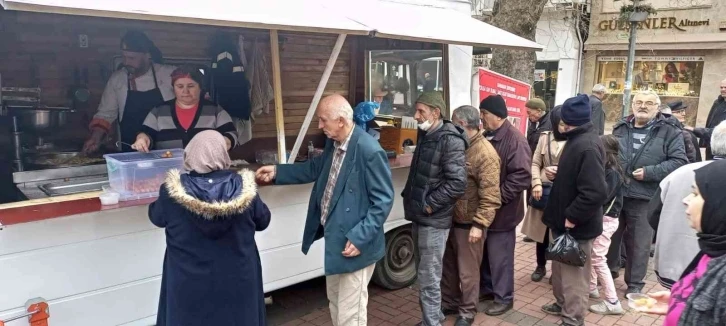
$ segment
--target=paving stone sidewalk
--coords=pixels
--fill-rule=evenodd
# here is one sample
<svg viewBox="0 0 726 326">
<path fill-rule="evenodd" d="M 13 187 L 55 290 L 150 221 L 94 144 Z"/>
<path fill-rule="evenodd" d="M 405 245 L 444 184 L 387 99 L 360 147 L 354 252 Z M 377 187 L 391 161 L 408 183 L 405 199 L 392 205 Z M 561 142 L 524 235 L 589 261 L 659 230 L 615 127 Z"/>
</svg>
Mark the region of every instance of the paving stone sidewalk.
<svg viewBox="0 0 726 326">
<path fill-rule="evenodd" d="M 477 314 L 474 325 L 493 325 L 545 326 L 556 325 L 560 322 L 558 317 L 545 314 L 540 309 L 542 305 L 554 302 L 554 298 L 549 281 L 549 265 L 547 277 L 540 282 L 531 282 L 530 276 L 535 266 L 535 246 L 531 243 L 524 243 L 519 235 L 515 252 L 515 292 L 514 309 L 501 316 L 491 317 L 481 313 Z M 419 322 L 421 315 L 418 302 L 418 294 L 415 286 L 393 291 L 386 290 L 371 284 L 368 308 L 369 317 L 368 326 L 414 325 Z M 664 319 L 649 315 L 633 312 L 629 312 L 621 316 L 604 316 L 588 313 L 586 317 L 586 325 L 609 326 L 613 325 L 626 326 L 637 325 L 641 326 L 662 325 Z M 295 326 L 332 325 L 329 314 L 328 309 L 320 307 L 297 319 L 284 323 L 285 326 Z M 658 291 L 663 289 L 657 282 L 650 263 L 644 292 Z M 617 291 L 622 298 L 627 287 L 622 276 L 616 280 Z M 449 316 L 446 321 L 445 326 L 452 326 L 456 316 Z M 627 301 L 622 299 L 623 307 L 627 309 Z M 591 300 L 591 304 L 596 304 L 597 300 Z"/>
</svg>

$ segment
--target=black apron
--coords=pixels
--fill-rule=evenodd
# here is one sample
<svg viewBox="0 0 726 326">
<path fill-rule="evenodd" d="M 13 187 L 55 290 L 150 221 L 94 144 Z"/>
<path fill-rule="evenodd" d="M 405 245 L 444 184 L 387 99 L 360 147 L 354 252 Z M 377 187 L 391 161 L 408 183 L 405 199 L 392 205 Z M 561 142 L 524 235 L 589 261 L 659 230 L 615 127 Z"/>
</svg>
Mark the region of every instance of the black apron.
<svg viewBox="0 0 726 326">
<path fill-rule="evenodd" d="M 159 88 L 154 68 L 152 63 L 151 69 L 154 82 L 155 88 L 147 91 L 137 91 L 132 89 L 129 81 L 127 81 L 128 85 L 128 89 L 124 111 L 120 124 L 121 141 L 128 144 L 133 144 L 136 140 L 137 135 L 141 130 L 143 123 L 151 109 L 164 103 L 163 97 Z M 135 151 L 130 146 L 123 144 L 121 148 L 123 152 Z"/>
</svg>

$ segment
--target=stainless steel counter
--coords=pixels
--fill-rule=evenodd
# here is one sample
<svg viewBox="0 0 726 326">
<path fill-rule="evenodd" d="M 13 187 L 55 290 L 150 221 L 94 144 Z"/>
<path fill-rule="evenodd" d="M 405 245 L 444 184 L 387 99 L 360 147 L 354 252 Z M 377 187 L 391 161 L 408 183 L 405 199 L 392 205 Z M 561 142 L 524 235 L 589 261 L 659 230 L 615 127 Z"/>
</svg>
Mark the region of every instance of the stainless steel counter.
<svg viewBox="0 0 726 326">
<path fill-rule="evenodd" d="M 100 190 L 103 186 L 108 184 L 107 169 L 106 164 L 98 164 L 85 166 L 64 168 L 37 170 L 18 172 L 13 172 L 13 181 L 24 195 L 30 199 L 44 198 L 51 196 L 70 194 L 89 191 Z"/>
</svg>

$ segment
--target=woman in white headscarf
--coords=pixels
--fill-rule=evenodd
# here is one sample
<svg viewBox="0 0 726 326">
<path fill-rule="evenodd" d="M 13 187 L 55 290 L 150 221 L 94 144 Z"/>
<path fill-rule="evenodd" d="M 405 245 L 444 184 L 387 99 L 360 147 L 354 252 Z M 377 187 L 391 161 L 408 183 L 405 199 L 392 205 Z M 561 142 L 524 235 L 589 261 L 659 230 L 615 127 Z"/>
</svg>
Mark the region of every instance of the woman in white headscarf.
<svg viewBox="0 0 726 326">
<path fill-rule="evenodd" d="M 256 232 L 266 229 L 270 222 L 271 213 L 259 197 L 253 172 L 246 170 L 239 172 L 229 171 L 230 161 L 224 136 L 217 131 L 209 130 L 198 133 L 189 143 L 184 151 L 184 164 L 188 174 L 171 171 L 160 191 L 160 197 L 149 207 L 149 216 L 152 223 L 165 229 L 167 247 L 163 267 L 161 290 L 156 325 L 266 325 L 263 287 L 260 260 L 254 237 Z"/>
</svg>

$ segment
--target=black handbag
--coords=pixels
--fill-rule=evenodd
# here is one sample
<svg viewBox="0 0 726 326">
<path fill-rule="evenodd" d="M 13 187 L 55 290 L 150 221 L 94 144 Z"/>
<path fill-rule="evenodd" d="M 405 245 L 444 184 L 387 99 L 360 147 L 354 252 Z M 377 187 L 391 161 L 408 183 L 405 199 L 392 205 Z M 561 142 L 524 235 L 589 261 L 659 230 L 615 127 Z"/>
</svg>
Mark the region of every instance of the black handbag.
<svg viewBox="0 0 726 326">
<path fill-rule="evenodd" d="M 530 195 L 528 203 L 531 207 L 542 210 L 545 209 L 551 191 L 552 185 L 551 183 L 544 183 L 541 185 L 542 189 L 542 195 L 538 201 Z M 550 132 L 547 135 L 547 150 L 550 164 L 552 163 L 552 159 L 550 145 Z"/>
<path fill-rule="evenodd" d="M 565 233 L 564 233 L 553 240 L 549 246 L 545 254 L 546 259 L 560 262 L 568 265 L 581 267 L 584 266 L 587 259 L 587 254 L 580 247 L 578 242 L 569 234 L 569 229 L 565 229 Z"/>
</svg>

